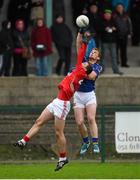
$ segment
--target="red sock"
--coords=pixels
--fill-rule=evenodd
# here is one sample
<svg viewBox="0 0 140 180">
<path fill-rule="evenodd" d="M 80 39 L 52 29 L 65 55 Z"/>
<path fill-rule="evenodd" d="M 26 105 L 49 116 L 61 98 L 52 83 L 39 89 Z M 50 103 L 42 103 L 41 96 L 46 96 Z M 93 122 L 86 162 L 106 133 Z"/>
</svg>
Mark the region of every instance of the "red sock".
<svg viewBox="0 0 140 180">
<path fill-rule="evenodd" d="M 59 157 L 62 158 L 66 157 L 66 152 L 62 152 L 64 153 L 59 153 Z"/>
<path fill-rule="evenodd" d="M 30 139 L 26 134 L 23 138 L 25 141 L 26 142 L 28 142 Z"/>
</svg>

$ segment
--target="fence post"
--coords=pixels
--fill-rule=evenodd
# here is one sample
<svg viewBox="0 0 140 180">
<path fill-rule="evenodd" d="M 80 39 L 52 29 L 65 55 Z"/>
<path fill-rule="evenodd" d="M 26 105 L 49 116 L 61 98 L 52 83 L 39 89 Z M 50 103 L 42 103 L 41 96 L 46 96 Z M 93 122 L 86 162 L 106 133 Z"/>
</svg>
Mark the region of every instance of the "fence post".
<svg viewBox="0 0 140 180">
<path fill-rule="evenodd" d="M 52 9 L 53 3 L 52 5 L 53 1 L 51 0 L 45 0 L 45 7 L 44 5 L 45 11 L 45 20 L 48 27 L 49 27 L 49 29 L 52 24 L 52 16 L 53 12 L 52 14 Z"/>
<path fill-rule="evenodd" d="M 101 116 L 101 137 L 100 135 L 101 139 L 100 137 L 101 141 L 101 162 L 104 163 L 106 158 L 105 145 L 105 107 L 103 106 L 102 105 L 100 110 Z"/>
</svg>

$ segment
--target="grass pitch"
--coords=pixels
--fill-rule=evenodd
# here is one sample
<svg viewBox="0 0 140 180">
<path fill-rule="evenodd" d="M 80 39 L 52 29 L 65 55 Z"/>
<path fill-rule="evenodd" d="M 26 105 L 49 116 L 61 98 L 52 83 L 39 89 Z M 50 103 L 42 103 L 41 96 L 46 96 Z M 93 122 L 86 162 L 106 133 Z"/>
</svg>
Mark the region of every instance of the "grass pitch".
<svg viewBox="0 0 140 180">
<path fill-rule="evenodd" d="M 102 164 L 100 163 L 96 163 L 88 162 L 90 163 L 80 162 L 70 162 L 70 163 L 66 165 L 63 169 L 57 172 L 53 172 L 56 165 L 56 163 L 38 164 L 9 164 L 1 164 L 0 167 L 0 179 L 99 179 L 140 179 L 140 163 L 106 163 Z"/>
</svg>

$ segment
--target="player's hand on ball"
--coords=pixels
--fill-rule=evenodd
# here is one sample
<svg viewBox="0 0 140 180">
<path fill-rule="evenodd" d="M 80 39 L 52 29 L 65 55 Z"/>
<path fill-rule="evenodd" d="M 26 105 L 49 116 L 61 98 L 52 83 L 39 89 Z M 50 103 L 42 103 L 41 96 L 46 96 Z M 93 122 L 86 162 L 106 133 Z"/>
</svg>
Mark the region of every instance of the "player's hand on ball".
<svg viewBox="0 0 140 180">
<path fill-rule="evenodd" d="M 82 27 L 84 28 L 79 28 L 79 31 L 77 31 L 81 34 L 83 34 L 87 31 L 87 27 Z"/>
</svg>

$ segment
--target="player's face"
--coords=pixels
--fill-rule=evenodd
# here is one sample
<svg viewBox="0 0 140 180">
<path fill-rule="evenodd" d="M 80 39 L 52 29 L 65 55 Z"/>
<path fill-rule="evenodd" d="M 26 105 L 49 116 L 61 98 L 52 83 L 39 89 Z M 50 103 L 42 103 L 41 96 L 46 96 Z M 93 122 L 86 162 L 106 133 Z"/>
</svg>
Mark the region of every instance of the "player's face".
<svg viewBox="0 0 140 180">
<path fill-rule="evenodd" d="M 91 61 L 95 61 L 99 60 L 99 51 L 94 49 L 93 49 L 90 54 L 89 56 L 90 60 Z"/>
</svg>

